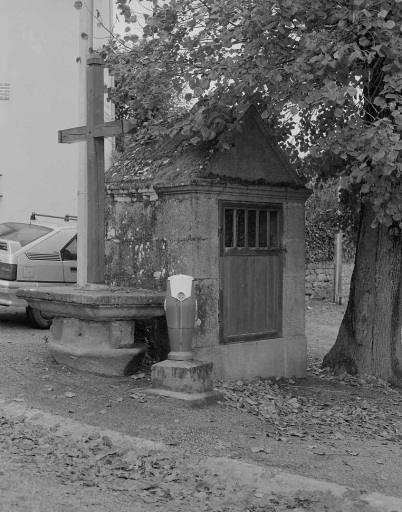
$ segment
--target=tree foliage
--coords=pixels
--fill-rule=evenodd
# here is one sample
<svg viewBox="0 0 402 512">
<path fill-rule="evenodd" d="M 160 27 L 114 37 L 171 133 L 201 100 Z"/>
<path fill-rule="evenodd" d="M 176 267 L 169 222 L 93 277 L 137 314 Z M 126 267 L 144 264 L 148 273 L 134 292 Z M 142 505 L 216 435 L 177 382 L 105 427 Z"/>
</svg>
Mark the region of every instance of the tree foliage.
<svg viewBox="0 0 402 512">
<path fill-rule="evenodd" d="M 241 130 L 242 114 L 250 102 L 254 102 L 268 123 L 275 124 L 279 142 L 287 147 L 295 162 L 302 153 L 313 174 L 326 161 L 332 162 L 328 168 L 342 188 L 342 202 L 348 205 L 351 212 L 359 211 L 355 263 L 348 304 L 335 345 L 323 360 L 324 365 L 354 373 L 368 373 L 395 383 L 402 383 L 401 307 L 402 271 L 402 189 L 401 185 L 402 115 L 402 0 L 170 0 L 166 3 L 154 0 L 141 34 L 133 34 L 130 28 L 120 42 L 105 50 L 109 65 L 116 76 L 118 87 L 110 94 L 118 101 L 127 101 L 141 123 L 138 139 L 181 133 L 196 144 L 200 139 L 217 141 L 217 148 L 229 149 L 237 130 Z M 129 0 L 116 0 L 128 23 L 135 23 Z M 181 116 L 174 112 L 177 103 L 187 105 L 187 114 Z"/>
<path fill-rule="evenodd" d="M 340 173 L 343 187 L 357 184 L 364 201 L 370 201 L 376 214 L 376 220 L 388 226 L 402 221 L 402 191 L 400 185 L 401 165 L 399 154 L 402 147 L 402 0 L 171 0 L 166 3 L 153 0 L 153 6 L 140 35 L 128 29 L 124 38 L 107 49 L 108 63 L 116 77 L 118 86 L 112 93 L 116 101 L 127 102 L 142 124 L 143 137 L 178 133 L 193 134 L 192 141 L 217 138 L 220 147 L 229 148 L 233 133 L 239 128 L 239 119 L 250 101 L 258 104 L 264 118 L 274 117 L 279 123 L 283 140 L 292 140 L 295 156 L 299 150 L 317 156 L 326 153 L 339 156 L 346 163 Z M 116 0 L 129 26 L 137 21 L 130 8 L 130 0 Z M 171 108 L 179 101 L 185 102 L 189 114 L 178 118 L 176 110 Z"/>
</svg>

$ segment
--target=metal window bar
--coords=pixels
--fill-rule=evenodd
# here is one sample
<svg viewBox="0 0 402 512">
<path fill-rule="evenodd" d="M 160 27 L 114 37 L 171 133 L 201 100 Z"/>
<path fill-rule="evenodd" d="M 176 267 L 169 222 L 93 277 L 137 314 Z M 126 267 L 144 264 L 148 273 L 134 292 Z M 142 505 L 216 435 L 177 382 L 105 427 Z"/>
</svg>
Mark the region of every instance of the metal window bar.
<svg viewBox="0 0 402 512">
<path fill-rule="evenodd" d="M 270 211 L 269 233 L 269 247 L 278 247 L 279 243 L 279 238 L 278 221 L 279 217 L 278 212 L 273 210 L 274 211 Z"/>
<path fill-rule="evenodd" d="M 271 228 L 270 224 L 271 220 L 271 211 L 267 211 L 267 248 L 269 248 L 271 247 L 270 243 L 271 237 Z"/>
<path fill-rule="evenodd" d="M 233 248 L 237 248 L 237 210 L 235 207 L 233 210 Z"/>
</svg>

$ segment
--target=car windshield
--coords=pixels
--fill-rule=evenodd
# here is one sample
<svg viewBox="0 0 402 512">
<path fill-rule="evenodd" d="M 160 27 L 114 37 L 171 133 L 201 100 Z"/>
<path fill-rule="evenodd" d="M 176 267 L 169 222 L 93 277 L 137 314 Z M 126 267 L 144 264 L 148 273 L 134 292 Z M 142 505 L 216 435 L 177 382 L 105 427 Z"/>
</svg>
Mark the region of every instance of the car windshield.
<svg viewBox="0 0 402 512">
<path fill-rule="evenodd" d="M 0 239 L 14 241 L 20 242 L 21 246 L 24 246 L 48 233 L 52 231 L 52 229 L 47 227 L 29 224 L 19 223 L 4 223 L 0 225 Z"/>
</svg>

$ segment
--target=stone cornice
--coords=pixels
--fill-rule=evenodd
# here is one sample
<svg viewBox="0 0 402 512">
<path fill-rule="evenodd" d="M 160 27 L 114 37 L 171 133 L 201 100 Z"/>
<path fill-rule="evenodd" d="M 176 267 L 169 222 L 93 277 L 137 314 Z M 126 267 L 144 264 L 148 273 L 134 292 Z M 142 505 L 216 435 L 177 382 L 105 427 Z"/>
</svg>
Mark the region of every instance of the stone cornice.
<svg viewBox="0 0 402 512">
<path fill-rule="evenodd" d="M 156 200 L 158 196 L 200 194 L 204 194 L 221 196 L 228 194 L 237 198 L 246 199 L 252 196 L 259 198 L 290 199 L 306 200 L 311 194 L 311 190 L 304 188 L 297 189 L 289 187 L 282 187 L 266 185 L 245 185 L 229 183 L 225 184 L 207 183 L 192 184 L 171 186 L 158 186 L 146 188 L 142 187 L 134 188 L 132 184 L 126 187 L 119 185 L 115 187 L 108 185 L 106 191 L 107 195 L 121 196 L 140 195 Z"/>
</svg>

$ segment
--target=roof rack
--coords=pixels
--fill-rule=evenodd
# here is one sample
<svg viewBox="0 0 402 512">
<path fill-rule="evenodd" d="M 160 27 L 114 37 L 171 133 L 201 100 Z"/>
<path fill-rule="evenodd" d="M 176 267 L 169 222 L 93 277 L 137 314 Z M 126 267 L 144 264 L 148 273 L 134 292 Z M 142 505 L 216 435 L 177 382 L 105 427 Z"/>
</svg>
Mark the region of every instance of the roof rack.
<svg viewBox="0 0 402 512">
<path fill-rule="evenodd" d="M 62 219 L 67 222 L 71 220 L 75 221 L 78 220 L 77 216 L 69 215 L 71 214 L 66 214 L 64 217 L 60 216 L 48 215 L 44 214 L 40 214 L 33 212 L 32 213 L 30 217 L 30 220 L 38 220 L 35 218 L 40 217 L 44 217 L 51 218 Z"/>
</svg>

